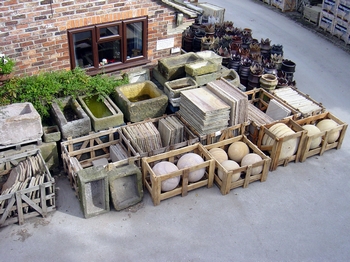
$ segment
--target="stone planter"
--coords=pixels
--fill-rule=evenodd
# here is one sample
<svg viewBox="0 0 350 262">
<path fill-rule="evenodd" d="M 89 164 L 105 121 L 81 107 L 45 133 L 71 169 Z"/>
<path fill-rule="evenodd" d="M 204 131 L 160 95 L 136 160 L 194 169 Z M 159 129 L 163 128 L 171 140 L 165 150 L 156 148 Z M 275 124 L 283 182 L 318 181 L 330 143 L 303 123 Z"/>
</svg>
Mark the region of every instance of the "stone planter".
<svg viewBox="0 0 350 262">
<path fill-rule="evenodd" d="M 185 65 L 185 71 L 188 75 L 192 76 L 196 76 L 208 74 L 216 72 L 219 68 L 218 64 L 210 61 L 199 61 L 197 62 L 196 62 L 188 64 Z"/>
<path fill-rule="evenodd" d="M 205 60 L 207 60 L 217 64 L 221 65 L 223 60 L 223 57 L 219 55 L 212 51 L 207 50 L 205 51 L 197 52 L 196 54 L 201 58 Z"/>
<path fill-rule="evenodd" d="M 132 122 L 137 122 L 142 121 L 148 118 L 153 118 L 161 116 L 165 113 L 168 102 L 168 97 L 151 81 L 147 81 L 143 82 L 125 85 L 118 87 L 116 87 L 114 92 L 111 96 L 113 100 L 118 106 L 124 114 L 126 120 Z"/>
<path fill-rule="evenodd" d="M 59 127 L 63 139 L 67 139 L 69 137 L 77 137 L 88 134 L 91 130 L 91 123 L 90 119 L 76 99 L 74 99 L 71 97 L 67 97 L 65 98 L 61 98 L 51 104 L 51 110 L 52 114 L 55 119 L 55 121 Z"/>
<path fill-rule="evenodd" d="M 275 89 L 278 82 L 278 78 L 275 75 L 271 74 L 263 74 L 260 79 L 260 87 L 268 91 L 274 90 Z"/>
<path fill-rule="evenodd" d="M 6 146 L 15 144 L 19 144 L 31 141 L 40 141 L 43 133 L 42 129 L 41 118 L 39 114 L 31 103 L 27 102 L 23 103 L 14 103 L 6 106 L 0 107 L 0 125 L 1 129 L 0 136 L 0 146 Z"/>
<path fill-rule="evenodd" d="M 202 61 L 204 59 L 200 58 L 196 53 L 190 52 L 188 53 L 179 55 L 168 58 L 165 58 L 159 59 L 158 64 L 158 69 L 160 73 L 164 76 L 167 81 L 174 80 L 180 78 L 186 77 L 185 66 L 186 64 L 191 63 L 198 61 Z"/>
<path fill-rule="evenodd" d="M 223 76 L 222 77 L 234 85 L 234 86 L 239 87 L 240 83 L 240 78 L 238 74 L 235 70 L 231 69 L 228 72 L 228 74 Z"/>
<path fill-rule="evenodd" d="M 164 89 L 164 93 L 167 95 L 169 99 L 174 98 L 179 98 L 180 96 L 180 92 L 186 90 L 196 88 L 198 87 L 198 85 L 194 79 L 190 77 L 187 77 L 183 78 L 171 81 L 165 82 Z"/>
<path fill-rule="evenodd" d="M 61 140 L 61 133 L 58 126 L 56 125 L 52 126 L 44 126 L 43 129 L 43 141 L 47 143 L 52 142 L 56 142 Z"/>
<path fill-rule="evenodd" d="M 93 130 L 96 132 L 113 127 L 120 126 L 124 124 L 124 115 L 122 111 L 118 107 L 109 97 L 104 97 L 103 100 L 98 99 L 98 95 L 95 95 L 91 97 L 85 96 L 81 96 L 77 98 L 82 107 L 85 111 L 88 116 L 90 117 Z"/>
</svg>

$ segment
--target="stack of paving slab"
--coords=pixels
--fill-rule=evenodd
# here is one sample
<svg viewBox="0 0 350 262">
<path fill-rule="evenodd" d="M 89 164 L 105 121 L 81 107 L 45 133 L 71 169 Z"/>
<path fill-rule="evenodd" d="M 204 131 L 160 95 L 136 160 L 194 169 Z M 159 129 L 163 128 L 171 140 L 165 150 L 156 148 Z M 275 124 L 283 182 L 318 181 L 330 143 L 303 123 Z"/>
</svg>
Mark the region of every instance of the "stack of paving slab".
<svg viewBox="0 0 350 262">
<path fill-rule="evenodd" d="M 239 124 L 245 124 L 248 120 L 248 96 L 238 88 L 231 83 L 224 79 L 220 79 L 222 80 L 217 80 L 210 82 L 205 87 L 213 93 L 230 106 L 230 113 L 229 126 L 233 126 Z"/>
<path fill-rule="evenodd" d="M 230 106 L 223 101 L 217 96 L 206 88 L 202 87 L 200 88 L 188 90 L 181 92 L 180 109 L 178 112 L 197 132 L 200 135 L 205 135 L 213 133 L 227 128 L 230 116 Z"/>
</svg>

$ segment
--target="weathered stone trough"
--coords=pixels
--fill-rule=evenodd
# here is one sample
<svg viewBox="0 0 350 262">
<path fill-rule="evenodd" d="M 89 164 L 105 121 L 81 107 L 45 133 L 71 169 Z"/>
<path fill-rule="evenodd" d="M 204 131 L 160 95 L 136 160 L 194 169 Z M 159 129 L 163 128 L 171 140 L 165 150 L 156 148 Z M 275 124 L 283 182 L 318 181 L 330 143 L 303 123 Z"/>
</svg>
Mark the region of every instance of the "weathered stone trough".
<svg viewBox="0 0 350 262">
<path fill-rule="evenodd" d="M 206 60 L 210 61 L 219 65 L 223 65 L 222 64 L 223 57 L 219 55 L 214 52 L 209 50 L 204 50 L 206 51 L 201 51 L 196 53 L 199 57 L 205 60 Z"/>
<path fill-rule="evenodd" d="M 114 101 L 123 112 L 126 120 L 132 122 L 137 122 L 142 121 L 148 118 L 153 118 L 161 116 L 165 113 L 168 102 L 168 97 L 151 81 L 144 81 L 144 82 L 129 84 L 121 86 L 115 88 L 115 92 L 111 96 Z"/>
<path fill-rule="evenodd" d="M 14 103 L 6 106 L 0 107 L 0 146 L 6 146 L 14 144 L 18 144 L 29 141 L 40 140 L 43 134 L 42 126 L 41 122 L 41 118 L 39 114 L 31 103 L 27 102 L 23 103 Z"/>
<path fill-rule="evenodd" d="M 184 77 L 186 78 L 182 78 L 175 80 L 165 82 L 164 87 L 164 91 L 167 96 L 168 96 L 169 100 L 169 101 L 174 107 L 178 107 L 180 103 L 180 95 L 181 91 L 197 88 L 199 86 L 198 85 L 194 79 L 190 77 Z"/>
<path fill-rule="evenodd" d="M 188 52 L 188 53 L 177 56 L 166 58 L 159 59 L 158 64 L 158 69 L 159 71 L 168 81 L 178 79 L 178 78 L 182 78 L 186 76 L 185 67 L 186 64 L 192 63 L 198 61 L 202 61 L 203 59 L 201 58 L 196 54 L 192 52 Z"/>
<path fill-rule="evenodd" d="M 234 86 L 239 87 L 240 85 L 240 79 L 239 75 L 235 70 L 231 69 L 227 72 L 228 73 L 223 76 L 222 77 L 234 85 Z"/>
<path fill-rule="evenodd" d="M 69 137 L 77 137 L 88 134 L 91 130 L 91 122 L 89 116 L 85 112 L 77 100 L 69 96 L 65 98 L 60 98 L 56 101 L 51 104 L 51 111 L 55 120 L 61 131 L 61 135 L 63 139 L 67 139 Z"/>
<path fill-rule="evenodd" d="M 89 117 L 90 117 L 93 129 L 96 132 L 113 127 L 120 126 L 124 124 L 124 115 L 122 111 L 118 107 L 109 97 L 105 97 L 100 100 L 97 95 L 91 97 L 85 96 L 81 96 L 77 98 L 79 102 Z"/>
<path fill-rule="evenodd" d="M 218 64 L 208 60 L 203 60 L 205 61 L 199 61 L 192 63 L 186 64 L 185 67 L 185 71 L 188 75 L 192 76 L 196 76 L 208 74 L 213 73 L 218 71 L 220 67 L 219 66 Z"/>
</svg>

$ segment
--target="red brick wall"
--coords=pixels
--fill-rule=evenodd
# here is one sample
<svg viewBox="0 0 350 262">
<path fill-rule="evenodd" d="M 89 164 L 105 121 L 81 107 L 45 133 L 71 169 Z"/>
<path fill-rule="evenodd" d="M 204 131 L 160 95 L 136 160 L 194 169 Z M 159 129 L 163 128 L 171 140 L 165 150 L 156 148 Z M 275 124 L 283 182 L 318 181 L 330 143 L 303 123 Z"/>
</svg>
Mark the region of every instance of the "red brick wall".
<svg viewBox="0 0 350 262">
<path fill-rule="evenodd" d="M 157 40 L 165 39 L 171 37 L 175 37 L 175 47 L 181 47 L 181 33 L 175 35 L 167 36 L 167 23 L 175 23 L 174 9 L 168 7 L 158 0 L 132 0 L 128 1 L 112 0 L 77 0 L 73 1 L 49 0 L 8 0 L 0 2 L 0 53 L 4 53 L 16 60 L 16 75 L 31 75 L 43 71 L 51 71 L 63 69 L 70 69 L 67 34 L 67 29 L 118 20 L 148 15 L 149 19 L 149 29 L 148 57 L 152 62 L 148 66 L 156 64 L 159 58 L 170 55 L 170 50 L 168 49 L 157 51 L 156 46 Z"/>
</svg>

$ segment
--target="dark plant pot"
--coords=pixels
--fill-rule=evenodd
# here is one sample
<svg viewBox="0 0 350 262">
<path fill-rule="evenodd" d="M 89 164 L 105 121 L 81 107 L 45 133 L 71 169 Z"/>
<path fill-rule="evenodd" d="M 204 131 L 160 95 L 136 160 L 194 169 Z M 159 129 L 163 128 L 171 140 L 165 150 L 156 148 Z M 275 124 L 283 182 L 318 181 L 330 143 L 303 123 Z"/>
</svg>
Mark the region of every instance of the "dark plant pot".
<svg viewBox="0 0 350 262">
<path fill-rule="evenodd" d="M 288 73 L 294 73 L 295 71 L 296 64 L 293 61 L 289 60 L 283 60 L 282 63 L 281 70 Z"/>
</svg>

